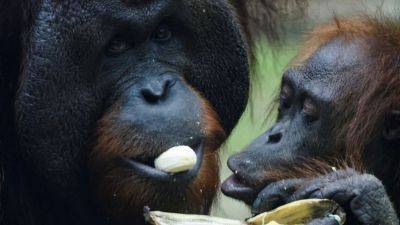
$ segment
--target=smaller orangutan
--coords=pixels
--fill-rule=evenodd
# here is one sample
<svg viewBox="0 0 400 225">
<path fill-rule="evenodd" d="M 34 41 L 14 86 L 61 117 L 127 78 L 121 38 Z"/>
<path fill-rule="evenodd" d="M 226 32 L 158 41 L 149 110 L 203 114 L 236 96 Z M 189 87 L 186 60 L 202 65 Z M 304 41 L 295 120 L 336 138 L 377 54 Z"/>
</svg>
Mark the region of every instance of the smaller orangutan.
<svg viewBox="0 0 400 225">
<path fill-rule="evenodd" d="M 362 17 L 344 20 L 336 19 L 334 23 L 318 27 L 309 35 L 301 52 L 293 61 L 290 67 L 283 75 L 279 100 L 279 111 L 277 120 L 275 125 L 251 143 L 244 151 L 229 158 L 228 164 L 234 174 L 224 182 L 222 189 L 226 195 L 242 200 L 252 206 L 252 213 L 257 214 L 295 200 L 311 198 L 325 198 L 335 200 L 347 211 L 347 224 L 380 225 L 395 225 L 400 223 L 398 217 L 400 202 L 400 168 L 399 163 L 400 151 L 400 19 Z M 310 224 L 338 224 L 333 217 L 315 220 Z"/>
</svg>

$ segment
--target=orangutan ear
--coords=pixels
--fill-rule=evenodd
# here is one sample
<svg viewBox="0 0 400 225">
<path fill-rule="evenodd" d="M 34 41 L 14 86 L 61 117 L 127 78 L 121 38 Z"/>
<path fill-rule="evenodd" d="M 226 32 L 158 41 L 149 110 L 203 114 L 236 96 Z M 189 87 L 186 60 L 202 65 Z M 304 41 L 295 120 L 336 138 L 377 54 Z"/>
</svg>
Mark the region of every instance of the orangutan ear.
<svg viewBox="0 0 400 225">
<path fill-rule="evenodd" d="M 385 120 L 385 124 L 383 136 L 386 140 L 391 141 L 399 141 L 400 139 L 400 111 L 398 110 L 392 110 Z"/>
</svg>

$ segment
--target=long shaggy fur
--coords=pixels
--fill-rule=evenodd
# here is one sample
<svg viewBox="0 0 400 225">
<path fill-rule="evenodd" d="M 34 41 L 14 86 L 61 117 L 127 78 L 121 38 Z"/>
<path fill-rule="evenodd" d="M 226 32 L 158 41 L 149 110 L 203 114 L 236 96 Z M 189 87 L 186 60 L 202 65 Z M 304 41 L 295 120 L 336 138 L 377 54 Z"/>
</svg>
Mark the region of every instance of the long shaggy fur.
<svg viewBox="0 0 400 225">
<path fill-rule="evenodd" d="M 372 173 L 382 180 L 395 203 L 400 203 L 400 196 L 397 191 L 400 187 L 399 145 L 380 147 L 370 146 L 375 142 L 383 143 L 382 135 L 389 122 L 388 117 L 392 111 L 400 111 L 400 19 L 378 16 L 374 17 L 366 16 L 360 16 L 355 18 L 345 19 L 336 18 L 333 23 L 321 25 L 313 30 L 306 38 L 302 49 L 298 55 L 292 62 L 291 66 L 301 66 L 321 47 L 330 41 L 339 38 L 347 43 L 356 41 L 362 45 L 363 67 L 352 74 L 349 79 L 357 80 L 357 86 L 346 87 L 341 92 L 342 101 L 349 104 L 338 104 L 338 115 L 334 116 L 336 126 L 334 130 L 335 146 L 329 146 L 335 154 L 326 158 L 312 159 L 307 158 L 299 159 L 297 165 L 281 165 L 278 170 L 271 170 L 268 175 L 272 181 L 293 178 L 315 177 L 332 172 L 332 168 L 339 169 L 350 167 L 362 172 Z"/>
</svg>

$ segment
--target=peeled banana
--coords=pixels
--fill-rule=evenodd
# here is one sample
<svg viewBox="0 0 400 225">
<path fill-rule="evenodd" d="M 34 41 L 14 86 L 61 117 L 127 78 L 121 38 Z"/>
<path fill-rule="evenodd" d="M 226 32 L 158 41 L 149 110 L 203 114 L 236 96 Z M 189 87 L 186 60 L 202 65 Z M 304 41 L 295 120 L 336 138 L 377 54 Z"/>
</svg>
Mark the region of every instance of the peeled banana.
<svg viewBox="0 0 400 225">
<path fill-rule="evenodd" d="M 175 146 L 162 153 L 159 157 L 155 159 L 154 164 L 156 169 L 169 173 L 177 173 L 189 170 L 193 168 L 197 162 L 197 158 L 196 154 L 193 149 L 188 146 Z"/>
<path fill-rule="evenodd" d="M 145 217 L 148 222 L 154 225 L 304 225 L 314 219 L 323 218 L 327 216 L 331 216 L 336 219 L 339 225 L 343 225 L 345 222 L 345 214 L 338 204 L 330 200 L 322 199 L 307 199 L 297 201 L 281 206 L 276 209 L 259 215 L 249 219 L 245 222 L 200 215 L 189 215 L 172 213 L 168 213 L 157 211 L 151 211 L 145 212 Z"/>
</svg>

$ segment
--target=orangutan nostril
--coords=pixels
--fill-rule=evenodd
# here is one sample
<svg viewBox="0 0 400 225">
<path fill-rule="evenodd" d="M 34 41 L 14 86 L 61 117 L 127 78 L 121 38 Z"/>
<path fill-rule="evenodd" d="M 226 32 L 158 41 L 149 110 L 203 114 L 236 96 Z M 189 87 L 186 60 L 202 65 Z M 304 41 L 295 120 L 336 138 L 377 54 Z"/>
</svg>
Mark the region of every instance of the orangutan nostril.
<svg viewBox="0 0 400 225">
<path fill-rule="evenodd" d="M 282 134 L 281 133 L 277 133 L 275 134 L 270 135 L 269 134 L 267 143 L 272 144 L 278 143 L 281 139 L 282 138 Z"/>
</svg>

